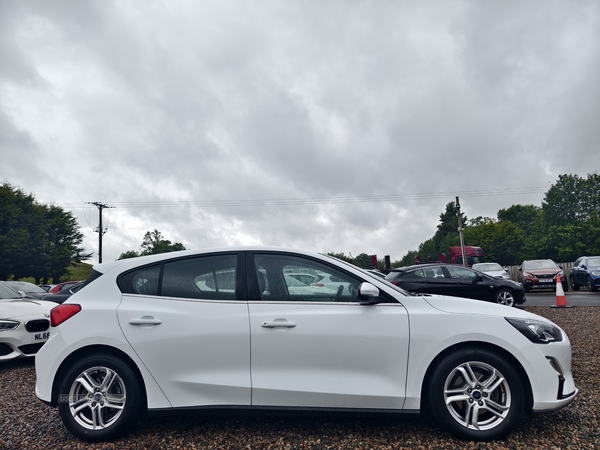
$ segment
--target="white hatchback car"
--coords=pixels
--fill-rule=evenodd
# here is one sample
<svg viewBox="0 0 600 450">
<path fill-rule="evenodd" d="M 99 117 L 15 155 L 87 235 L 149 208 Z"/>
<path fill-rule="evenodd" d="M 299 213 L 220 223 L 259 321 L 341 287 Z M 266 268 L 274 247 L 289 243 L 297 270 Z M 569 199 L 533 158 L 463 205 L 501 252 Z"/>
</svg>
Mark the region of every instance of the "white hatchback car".
<svg viewBox="0 0 600 450">
<path fill-rule="evenodd" d="M 485 273 L 495 278 L 506 279 L 511 279 L 510 275 L 504 267 L 497 263 L 477 263 L 472 265 L 472 269 Z"/>
<path fill-rule="evenodd" d="M 0 362 L 16 358 L 34 356 L 47 340 L 50 334 L 50 310 L 57 305 L 53 302 L 23 298 L 18 292 L 0 282 Z"/>
<path fill-rule="evenodd" d="M 44 402 L 58 408 L 62 420 L 72 434 L 87 441 L 109 440 L 129 430 L 146 411 L 158 413 L 186 410 L 259 409 L 340 410 L 415 413 L 426 410 L 454 435 L 467 440 L 491 440 L 503 437 L 518 424 L 523 412 L 550 412 L 570 404 L 577 392 L 571 373 L 571 345 L 565 333 L 549 320 L 524 311 L 490 303 L 450 297 L 413 295 L 350 264 L 323 254 L 271 247 L 243 247 L 169 253 L 96 265 L 84 287 L 51 311 L 52 335 L 36 357 L 36 395 Z M 326 273 L 348 289 L 298 291 L 287 287 L 285 273 Z"/>
</svg>

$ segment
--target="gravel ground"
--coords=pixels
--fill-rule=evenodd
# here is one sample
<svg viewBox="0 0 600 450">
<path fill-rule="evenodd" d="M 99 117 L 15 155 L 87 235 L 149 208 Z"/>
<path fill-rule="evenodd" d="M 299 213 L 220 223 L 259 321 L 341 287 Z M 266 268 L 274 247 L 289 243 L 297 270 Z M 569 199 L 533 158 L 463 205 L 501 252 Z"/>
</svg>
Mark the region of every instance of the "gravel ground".
<svg viewBox="0 0 600 450">
<path fill-rule="evenodd" d="M 569 406 L 559 411 L 534 417 L 525 416 L 523 423 L 505 440 L 488 443 L 464 442 L 452 438 L 445 432 L 415 416 L 323 416 L 313 417 L 288 415 L 151 417 L 143 418 L 127 437 L 107 443 L 89 444 L 75 439 L 63 427 L 56 410 L 40 403 L 34 395 L 35 370 L 31 359 L 0 363 L 0 449 L 259 449 L 527 449 L 600 449 L 600 388 L 599 384 L 600 346 L 600 307 L 555 308 L 545 307 L 526 307 L 526 309 L 548 318 L 562 327 L 570 337 L 573 348 L 573 373 L 580 392 Z"/>
</svg>

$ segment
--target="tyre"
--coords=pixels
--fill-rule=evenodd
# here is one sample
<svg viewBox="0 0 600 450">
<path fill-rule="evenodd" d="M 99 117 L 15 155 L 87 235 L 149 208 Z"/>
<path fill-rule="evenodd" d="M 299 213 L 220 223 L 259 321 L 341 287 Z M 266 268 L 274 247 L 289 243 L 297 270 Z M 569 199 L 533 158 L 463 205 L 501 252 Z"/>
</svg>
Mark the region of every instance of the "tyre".
<svg viewBox="0 0 600 450">
<path fill-rule="evenodd" d="M 576 282 L 575 278 L 572 275 L 570 278 L 571 283 L 571 287 L 573 291 L 579 291 L 580 287 Z"/>
<path fill-rule="evenodd" d="M 67 372 L 60 386 L 58 410 L 64 425 L 75 436 L 86 441 L 94 442 L 111 440 L 127 432 L 139 419 L 145 407 L 145 398 L 141 383 L 135 371 L 122 359 L 116 356 L 102 354 L 87 356 L 75 363 Z"/>
<path fill-rule="evenodd" d="M 508 306 L 514 306 L 515 302 L 514 296 L 513 292 L 507 289 L 502 289 L 495 293 L 494 299 L 496 303 Z"/>
<path fill-rule="evenodd" d="M 427 407 L 430 414 L 454 436 L 464 440 L 487 441 L 503 438 L 518 424 L 524 412 L 524 388 L 517 372 L 510 363 L 500 356 L 491 352 L 477 349 L 461 349 L 445 357 L 433 370 L 427 396 Z"/>
<path fill-rule="evenodd" d="M 587 279 L 587 283 L 588 287 L 591 292 L 596 292 L 598 288 L 596 287 L 594 282 L 590 276 L 588 274 Z"/>
</svg>

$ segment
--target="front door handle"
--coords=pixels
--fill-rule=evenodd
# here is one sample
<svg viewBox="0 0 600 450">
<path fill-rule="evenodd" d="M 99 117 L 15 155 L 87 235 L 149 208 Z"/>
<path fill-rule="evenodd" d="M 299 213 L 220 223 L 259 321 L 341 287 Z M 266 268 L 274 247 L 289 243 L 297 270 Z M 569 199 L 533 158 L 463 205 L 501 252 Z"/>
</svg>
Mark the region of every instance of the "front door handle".
<svg viewBox="0 0 600 450">
<path fill-rule="evenodd" d="M 296 327 L 296 323 L 287 321 L 279 320 L 276 320 L 272 321 L 266 321 L 262 323 L 262 327 L 269 328 L 275 328 L 279 327 L 290 328 Z"/>
</svg>

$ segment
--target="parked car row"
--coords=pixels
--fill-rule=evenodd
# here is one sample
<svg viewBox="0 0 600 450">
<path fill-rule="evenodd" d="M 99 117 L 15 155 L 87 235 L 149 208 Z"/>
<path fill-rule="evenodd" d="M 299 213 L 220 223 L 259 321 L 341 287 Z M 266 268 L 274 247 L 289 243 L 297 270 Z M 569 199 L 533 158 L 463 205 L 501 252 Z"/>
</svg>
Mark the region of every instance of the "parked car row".
<svg viewBox="0 0 600 450">
<path fill-rule="evenodd" d="M 17 292 L 20 293 L 23 298 L 30 299 L 39 299 L 49 301 L 56 303 L 62 303 L 71 295 L 75 292 L 82 283 L 82 281 L 71 281 L 60 283 L 47 291 L 42 287 L 29 282 L 21 281 L 14 281 L 3 281 L 2 283 Z"/>
</svg>

